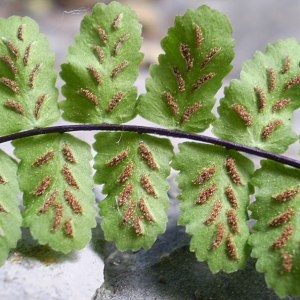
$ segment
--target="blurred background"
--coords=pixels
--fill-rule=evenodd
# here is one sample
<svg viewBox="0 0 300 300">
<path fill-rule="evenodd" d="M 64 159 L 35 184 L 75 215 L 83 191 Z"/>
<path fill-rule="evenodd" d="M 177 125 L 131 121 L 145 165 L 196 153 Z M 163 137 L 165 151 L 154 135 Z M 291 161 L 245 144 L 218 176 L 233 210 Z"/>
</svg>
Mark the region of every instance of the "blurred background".
<svg viewBox="0 0 300 300">
<path fill-rule="evenodd" d="M 145 54 L 144 65 L 155 62 L 160 50 L 159 42 L 166 34 L 168 27 L 172 26 L 175 16 L 182 13 L 189 8 L 195 8 L 204 4 L 221 11 L 228 16 L 233 27 L 233 35 L 236 42 L 236 56 L 234 60 L 234 69 L 227 78 L 238 77 L 243 61 L 250 58 L 256 50 L 264 50 L 267 43 L 280 39 L 291 37 L 300 38 L 300 1 L 294 0 L 283 1 L 273 0 L 253 0 L 249 1 L 229 0 L 123 0 L 118 2 L 129 4 L 136 12 L 143 26 L 144 45 L 142 50 Z M 45 33 L 49 39 L 51 47 L 57 56 L 57 69 L 64 60 L 68 47 L 79 30 L 80 20 L 90 11 L 94 4 L 102 1 L 90 0 L 0 0 L 0 17 L 7 17 L 11 15 L 27 15 L 33 18 L 38 22 L 41 31 Z M 101 2 L 111 2 L 107 0 Z"/>
</svg>

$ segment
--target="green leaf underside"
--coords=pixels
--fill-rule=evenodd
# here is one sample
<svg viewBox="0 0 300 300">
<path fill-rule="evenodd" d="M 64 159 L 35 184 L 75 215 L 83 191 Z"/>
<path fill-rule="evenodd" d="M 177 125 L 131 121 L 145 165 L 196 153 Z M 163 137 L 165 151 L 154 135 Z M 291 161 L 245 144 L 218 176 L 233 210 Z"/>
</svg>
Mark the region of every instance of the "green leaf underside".
<svg viewBox="0 0 300 300">
<path fill-rule="evenodd" d="M 122 123 L 130 120 L 136 116 L 135 110 L 137 95 L 137 89 L 133 85 L 138 75 L 138 68 L 143 56 L 139 51 L 142 42 L 141 33 L 141 27 L 134 12 L 128 7 L 117 2 L 113 2 L 108 5 L 102 4 L 96 4 L 93 9 L 91 14 L 85 17 L 81 24 L 80 34 L 76 39 L 74 44 L 69 48 L 68 63 L 62 65 L 61 77 L 66 83 L 61 90 L 66 100 L 60 104 L 64 112 L 62 117 L 66 120 L 76 122 L 103 123 Z"/>
<path fill-rule="evenodd" d="M 103 217 L 102 226 L 106 240 L 110 240 L 115 242 L 119 250 L 137 250 L 141 248 L 149 249 L 155 241 L 158 235 L 165 231 L 167 219 L 166 209 L 168 208 L 169 204 L 167 193 L 169 187 L 166 180 L 170 172 L 169 163 L 173 154 L 172 146 L 169 140 L 142 134 L 114 132 L 116 133 L 100 133 L 95 135 L 96 141 L 93 148 L 98 152 L 95 158 L 95 165 L 96 173 L 94 179 L 96 183 L 104 184 L 103 192 L 108 195 L 104 200 L 100 202 L 100 213 Z"/>
<path fill-rule="evenodd" d="M 53 249 L 60 252 L 67 253 L 75 249 L 81 249 L 88 243 L 91 237 L 91 228 L 96 226 L 95 216 L 96 212 L 94 205 L 93 183 L 90 164 L 91 156 L 89 145 L 68 134 L 50 134 L 46 136 L 32 137 L 14 141 L 15 151 L 15 155 L 21 160 L 18 171 L 20 188 L 24 193 L 23 200 L 25 208 L 23 219 L 24 227 L 29 227 L 33 237 L 38 240 L 40 244 L 47 244 Z"/>
<path fill-rule="evenodd" d="M 249 200 L 249 194 L 253 192 L 251 187 L 248 183 L 250 177 L 254 170 L 252 162 L 237 152 L 226 150 L 221 147 L 187 142 L 179 145 L 180 152 L 174 158 L 171 166 L 180 172 L 176 179 L 182 192 L 179 196 L 181 212 L 179 219 L 179 225 L 185 225 L 187 233 L 192 235 L 190 249 L 195 252 L 198 260 L 207 261 L 211 271 L 214 273 L 219 271 L 232 272 L 244 267 L 249 256 L 249 249 L 247 242 L 249 230 L 246 222 L 248 218 L 247 211 Z"/>
<path fill-rule="evenodd" d="M 300 288 L 299 284 L 300 276 L 300 268 L 299 233 L 300 229 L 299 222 L 300 187 L 299 183 L 300 179 L 300 170 L 291 168 L 271 161 L 266 160 L 261 162 L 261 168 L 255 172 L 251 182 L 258 188 L 256 195 L 256 201 L 251 204 L 252 218 L 258 220 L 254 226 L 254 231 L 249 240 L 250 245 L 253 247 L 251 255 L 258 259 L 256 265 L 257 271 L 265 273 L 265 278 L 268 286 L 274 290 L 279 296 L 300 295 Z"/>
<path fill-rule="evenodd" d="M 181 192 L 179 196 L 181 213 L 178 221 L 192 237 L 190 247 L 200 261 L 206 261 L 214 274 L 219 271 L 232 272 L 245 266 L 250 254 L 257 259 L 256 270 L 265 274 L 266 283 L 281 297 L 299 295 L 300 266 L 298 209 L 300 198 L 300 171 L 268 160 L 261 161 L 261 169 L 255 171 L 251 161 L 237 152 L 216 146 L 186 142 L 179 145 L 179 153 L 174 156 L 171 141 L 144 134 L 124 132 L 107 132 L 95 134 L 95 182 L 103 185 L 103 191 L 107 196 L 99 205 L 105 239 L 116 243 L 118 250 L 131 250 L 148 249 L 166 229 L 170 165 L 179 172 L 177 179 Z M 140 96 L 137 103 L 137 89 L 133 85 L 138 75 L 138 68 L 143 56 L 139 51 L 142 43 L 141 28 L 136 15 L 129 7 L 115 1 L 107 5 L 98 3 L 82 21 L 80 32 L 69 50 L 67 63 L 62 65 L 61 77 L 66 82 L 61 91 L 66 99 L 60 103 L 65 120 L 84 123 L 125 123 L 139 114 L 146 119 L 169 128 L 192 132 L 202 132 L 216 119 L 211 111 L 215 103 L 215 94 L 221 86 L 223 78 L 232 69 L 233 49 L 232 29 L 226 17 L 204 5 L 177 18 L 160 44 L 165 54 L 159 55 L 159 64 L 150 66 L 150 77 L 146 83 L 146 94 Z M 96 226 L 96 213 L 91 166 L 91 148 L 84 142 L 66 133 L 29 137 L 13 141 L 16 156 L 20 161 L 19 165 L 0 149 L 0 265 L 4 263 L 10 250 L 15 247 L 21 236 L 22 217 L 19 208 L 19 185 L 23 195 L 23 226 L 29 227 L 32 235 L 41 244 L 47 244 L 53 249 L 64 253 L 83 248 L 91 239 L 91 228 Z M 253 58 L 244 64 L 239 80 L 232 80 L 218 109 L 219 117 L 213 125 L 214 134 L 220 138 L 281 154 L 298 138 L 291 126 L 292 113 L 299 107 L 300 58 L 300 44 L 294 39 L 286 39 L 268 45 L 264 53 L 256 52 Z M 12 17 L 0 20 L 0 136 L 28 129 L 47 126 L 58 120 L 60 114 L 57 102 L 58 92 L 55 86 L 54 56 L 51 52 L 46 38 L 39 31 L 38 25 L 29 17 Z M 257 189 L 255 202 L 250 205 L 251 217 L 256 220 L 253 234 L 249 236 L 248 215 L 249 196 L 254 192 L 253 186 Z"/>
<path fill-rule="evenodd" d="M 15 247 L 17 243 L 21 236 L 21 232 L 20 228 L 21 226 L 22 220 L 19 208 L 19 202 L 18 198 L 19 188 L 17 178 L 17 166 L 16 162 L 12 160 L 9 156 L 2 151 L 0 151 L 0 164 L 1 168 L 0 177 L 0 266 L 4 263 L 8 255 L 9 250 Z"/>
<path fill-rule="evenodd" d="M 169 128 L 195 132 L 204 131 L 214 119 L 211 110 L 215 102 L 215 94 L 221 86 L 223 77 L 233 68 L 230 64 L 234 56 L 233 51 L 234 46 L 231 27 L 226 17 L 220 13 L 204 5 L 195 10 L 188 10 L 185 15 L 176 17 L 174 27 L 170 28 L 166 37 L 162 40 L 161 45 L 166 54 L 159 55 L 159 65 L 151 65 L 150 70 L 151 77 L 146 82 L 147 93 L 140 96 L 138 107 L 138 113 L 146 119 Z"/>
<path fill-rule="evenodd" d="M 300 103 L 298 99 L 300 94 L 299 86 L 300 78 L 300 69 L 299 65 L 300 45 L 295 39 L 288 39 L 273 43 L 268 45 L 264 53 L 256 52 L 253 58 L 245 63 L 242 69 L 240 80 L 232 80 L 229 87 L 225 88 L 225 96 L 221 101 L 218 110 L 220 117 L 214 124 L 213 132 L 219 137 L 225 139 L 265 150 L 279 153 L 283 153 L 291 143 L 295 142 L 297 138 L 291 127 L 291 119 L 293 111 L 299 107 Z"/>
<path fill-rule="evenodd" d="M 57 120 L 60 115 L 57 103 L 58 92 L 55 86 L 57 76 L 54 67 L 54 56 L 49 47 L 48 42 L 43 34 L 40 33 L 38 26 L 33 20 L 27 17 L 18 17 L 14 16 L 6 19 L 0 19 L 0 120 L 0 134 L 3 135 L 37 127 L 44 127 L 51 124 Z"/>
</svg>

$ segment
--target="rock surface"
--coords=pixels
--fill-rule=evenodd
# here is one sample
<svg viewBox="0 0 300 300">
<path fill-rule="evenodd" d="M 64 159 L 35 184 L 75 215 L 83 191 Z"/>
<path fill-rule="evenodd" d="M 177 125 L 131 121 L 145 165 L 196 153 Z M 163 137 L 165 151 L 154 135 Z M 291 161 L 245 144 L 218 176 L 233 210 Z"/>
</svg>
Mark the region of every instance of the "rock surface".
<svg viewBox="0 0 300 300">
<path fill-rule="evenodd" d="M 95 291 L 103 282 L 103 262 L 101 258 L 94 250 L 93 241 L 83 250 L 74 252 L 68 255 L 64 255 L 56 252 L 45 246 L 38 245 L 30 236 L 27 230 L 23 230 L 23 237 L 19 242 L 17 247 L 11 254 L 9 258 L 4 265 L 0 267 L 0 300 L 40 300 L 44 299 L 51 300 L 76 300 L 91 299 L 95 293 Z"/>
<path fill-rule="evenodd" d="M 129 252 L 119 252 L 110 244 L 106 243 L 103 253 L 104 265 L 104 276 L 105 282 L 96 292 L 93 300 L 133 300 L 137 299 L 142 300 L 237 300 L 279 300 L 275 293 L 266 286 L 263 275 L 256 272 L 254 260 L 250 260 L 245 269 L 239 271 L 231 274 L 222 273 L 212 274 L 209 270 L 206 264 L 197 261 L 194 254 L 190 252 L 188 246 L 189 238 L 185 233 L 183 228 L 176 225 L 176 219 L 177 209 L 173 202 L 168 228 L 165 234 L 161 236 L 150 250 L 146 251 L 140 251 L 135 253 Z M 285 300 L 295 299 L 299 300 L 300 298 L 287 297 Z"/>
</svg>

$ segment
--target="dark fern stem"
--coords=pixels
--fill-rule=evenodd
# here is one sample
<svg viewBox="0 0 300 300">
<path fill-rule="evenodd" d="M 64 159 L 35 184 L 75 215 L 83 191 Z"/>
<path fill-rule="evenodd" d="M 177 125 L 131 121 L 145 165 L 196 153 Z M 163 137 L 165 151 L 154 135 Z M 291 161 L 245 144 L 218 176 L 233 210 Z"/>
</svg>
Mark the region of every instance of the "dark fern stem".
<svg viewBox="0 0 300 300">
<path fill-rule="evenodd" d="M 68 125 L 54 126 L 43 128 L 38 128 L 20 132 L 0 137 L 0 144 L 10 141 L 22 138 L 38 135 L 53 133 L 58 133 L 82 131 L 113 131 L 134 132 L 142 134 L 145 133 L 176 138 L 185 139 L 217 145 L 230 149 L 254 155 L 258 157 L 265 158 L 296 168 L 300 168 L 300 161 L 281 155 L 240 144 L 203 135 L 176 130 L 172 130 L 160 128 L 144 126 L 132 125 L 102 124 L 78 124 L 76 125 Z"/>
</svg>

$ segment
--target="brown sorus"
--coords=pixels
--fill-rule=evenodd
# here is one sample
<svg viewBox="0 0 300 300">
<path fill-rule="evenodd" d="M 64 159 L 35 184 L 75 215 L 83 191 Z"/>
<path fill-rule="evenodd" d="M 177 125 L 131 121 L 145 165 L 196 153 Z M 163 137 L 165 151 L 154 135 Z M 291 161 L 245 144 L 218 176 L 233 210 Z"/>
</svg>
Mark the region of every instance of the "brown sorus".
<svg viewBox="0 0 300 300">
<path fill-rule="evenodd" d="M 1 84 L 2 83 L 12 90 L 14 93 L 19 94 L 20 90 L 20 89 L 16 81 L 10 79 L 5 77 L 1 77 L 0 80 Z"/>
<path fill-rule="evenodd" d="M 237 217 L 236 213 L 234 209 L 229 209 L 226 214 L 227 216 L 227 220 L 230 228 L 233 233 L 238 233 L 239 231 L 239 229 Z"/>
<path fill-rule="evenodd" d="M 239 260 L 239 259 L 236 246 L 232 236 L 233 235 L 229 234 L 226 239 L 226 243 L 227 251 L 229 257 L 234 260 Z"/>
<path fill-rule="evenodd" d="M 119 39 L 114 45 L 112 52 L 112 53 L 115 57 L 119 52 L 121 48 L 121 47 L 124 43 L 126 41 L 130 38 L 130 34 L 129 33 L 125 33 L 124 35 L 119 38 Z"/>
<path fill-rule="evenodd" d="M 142 223 L 141 217 L 135 217 L 132 222 L 132 225 L 136 234 L 139 236 L 144 234 L 144 229 Z"/>
<path fill-rule="evenodd" d="M 262 138 L 266 140 L 267 139 L 268 139 L 270 135 L 274 132 L 277 127 L 283 124 L 282 120 L 278 119 L 276 119 L 272 121 L 263 128 L 262 133 Z"/>
<path fill-rule="evenodd" d="M 46 99 L 46 95 L 44 94 L 40 96 L 39 96 L 36 102 L 34 110 L 34 115 L 36 120 L 38 120 L 40 117 L 40 113 L 42 106 Z"/>
<path fill-rule="evenodd" d="M 110 75 L 112 79 L 116 79 L 114 78 L 128 65 L 128 61 L 125 60 L 123 61 L 119 64 L 112 70 L 111 75 Z"/>
<path fill-rule="evenodd" d="M 268 90 L 269 92 L 273 92 L 275 90 L 277 82 L 275 70 L 273 68 L 269 68 L 267 69 L 268 85 Z"/>
<path fill-rule="evenodd" d="M 220 47 L 215 47 L 210 50 L 210 51 L 205 57 L 202 63 L 201 64 L 201 68 L 203 68 L 207 66 L 213 58 L 221 49 Z"/>
<path fill-rule="evenodd" d="M 115 30 L 119 28 L 123 15 L 121 12 L 120 14 L 116 15 L 116 16 L 113 21 L 112 24 L 112 28 Z"/>
<path fill-rule="evenodd" d="M 109 103 L 107 107 L 107 111 L 112 112 L 116 107 L 123 99 L 125 95 L 125 93 L 121 91 L 118 92 L 113 96 Z"/>
<path fill-rule="evenodd" d="M 291 61 L 289 56 L 286 56 L 284 60 L 282 70 L 281 68 L 281 73 L 284 74 L 289 71 L 291 65 Z"/>
<path fill-rule="evenodd" d="M 23 35 L 24 33 L 24 29 L 22 24 L 18 27 L 17 34 L 17 38 L 21 41 L 25 40 L 24 39 Z"/>
<path fill-rule="evenodd" d="M 233 108 L 242 120 L 246 126 L 251 126 L 253 122 L 251 114 L 250 114 L 244 106 L 236 103 L 235 103 L 231 105 L 231 108 Z"/>
<path fill-rule="evenodd" d="M 56 231 L 59 227 L 60 226 L 63 214 L 63 208 L 62 204 L 58 203 L 54 203 L 54 217 L 52 225 L 51 231 Z"/>
<path fill-rule="evenodd" d="M 5 184 L 6 182 L 6 181 L 3 176 L 0 176 L 0 184 Z"/>
<path fill-rule="evenodd" d="M 188 106 L 185 110 L 181 119 L 183 123 L 189 121 L 190 117 L 202 107 L 202 104 L 199 102 L 197 102 L 192 105 Z"/>
<path fill-rule="evenodd" d="M 285 251 L 281 254 L 282 264 L 282 268 L 283 272 L 287 272 L 287 273 L 291 272 L 293 265 L 293 256 L 289 253 L 286 251 Z"/>
<path fill-rule="evenodd" d="M 11 41 L 4 38 L 2 38 L 2 40 L 11 54 L 14 54 L 12 55 L 16 58 L 18 58 L 19 54 L 19 50 L 16 45 L 12 44 L 14 43 L 12 42 Z"/>
<path fill-rule="evenodd" d="M 18 72 L 17 68 L 14 62 L 11 58 L 11 57 L 5 54 L 6 55 L 2 55 L 0 58 L 9 68 L 13 73 L 15 76 Z"/>
<path fill-rule="evenodd" d="M 122 151 L 117 155 L 115 156 L 110 160 L 106 163 L 106 165 L 112 167 L 117 165 L 124 160 L 124 159 L 128 157 L 129 153 L 129 148 L 126 148 L 126 149 Z"/>
<path fill-rule="evenodd" d="M 225 166 L 229 174 L 232 181 L 236 184 L 242 184 L 240 175 L 239 174 L 236 167 L 235 160 L 233 158 L 229 157 L 226 158 Z"/>
<path fill-rule="evenodd" d="M 134 187 L 132 183 L 128 183 L 130 184 L 127 184 L 118 196 L 117 201 L 117 206 L 121 206 L 128 202 L 129 202 L 130 199 L 133 192 L 133 189 Z"/>
<path fill-rule="evenodd" d="M 126 166 L 119 177 L 118 176 L 117 183 L 123 183 L 129 179 L 133 172 L 134 165 L 132 161 L 130 161 Z"/>
<path fill-rule="evenodd" d="M 141 182 L 142 186 L 148 194 L 154 197 L 155 198 L 157 198 L 157 194 L 154 187 L 149 178 L 147 174 L 143 174 L 141 177 Z"/>
<path fill-rule="evenodd" d="M 8 99 L 4 101 L 4 106 L 8 107 L 9 108 L 15 112 L 19 114 L 24 115 L 25 113 L 25 112 L 24 108 L 22 104 L 14 100 Z"/>
<path fill-rule="evenodd" d="M 195 32 L 196 46 L 198 48 L 200 48 L 202 46 L 203 40 L 204 40 L 202 30 L 201 28 L 197 23 L 194 28 Z"/>
<path fill-rule="evenodd" d="M 28 85 L 31 89 L 34 87 L 34 82 L 36 75 L 39 70 L 41 65 L 40 64 L 36 64 L 34 68 L 32 70 L 29 76 L 29 80 Z"/>
<path fill-rule="evenodd" d="M 62 169 L 62 173 L 64 178 L 68 184 L 76 189 L 79 189 L 79 186 L 72 173 L 69 167 L 65 164 Z"/>
<path fill-rule="evenodd" d="M 174 97 L 169 92 L 165 91 L 164 90 L 163 95 L 167 101 L 167 103 L 171 109 L 172 113 L 175 115 L 179 113 L 179 108 Z"/>
<path fill-rule="evenodd" d="M 224 223 L 218 223 L 216 226 L 216 235 L 215 239 L 211 245 L 210 249 L 213 250 L 217 249 L 220 245 L 224 238 L 225 234 L 225 227 Z"/>
<path fill-rule="evenodd" d="M 173 67 L 173 72 L 177 82 L 178 89 L 180 92 L 184 92 L 185 90 L 185 82 L 182 76 L 182 75 L 177 67 Z"/>
<path fill-rule="evenodd" d="M 285 87 L 285 90 L 292 88 L 295 84 L 296 85 L 300 83 L 300 75 L 297 75 L 295 76 L 286 82 L 284 89 Z"/>
<path fill-rule="evenodd" d="M 66 236 L 73 238 L 73 228 L 72 221 L 73 220 L 69 219 L 64 223 L 63 228 L 63 230 Z"/>
<path fill-rule="evenodd" d="M 210 72 L 206 74 L 197 80 L 192 86 L 192 90 L 194 91 L 207 82 L 213 78 L 216 74 L 217 73 L 211 72 Z"/>
<path fill-rule="evenodd" d="M 300 187 L 298 186 L 296 187 L 287 189 L 284 191 L 276 195 L 273 195 L 272 198 L 277 201 L 282 202 L 284 202 L 292 199 L 296 197 L 296 196 L 299 192 L 300 191 Z"/>
<path fill-rule="evenodd" d="M 212 165 L 206 168 L 201 169 L 197 177 L 193 182 L 195 184 L 202 184 L 212 178 L 212 177 L 215 173 L 217 169 L 215 164 L 212 164 Z"/>
<path fill-rule="evenodd" d="M 25 67 L 26 65 L 27 67 L 29 58 L 31 52 L 31 48 L 32 44 L 30 44 L 26 47 L 23 59 L 23 63 Z"/>
<path fill-rule="evenodd" d="M 7 213 L 7 212 L 4 207 L 0 204 L 0 213 Z"/>
<path fill-rule="evenodd" d="M 211 213 L 208 219 L 205 220 L 204 224 L 209 225 L 215 221 L 219 215 L 221 211 L 223 206 L 221 200 L 217 200 L 217 202 L 216 200 L 211 211 Z"/>
<path fill-rule="evenodd" d="M 95 52 L 98 60 L 100 64 L 103 63 L 104 57 L 104 53 L 101 47 L 97 45 L 93 45 L 92 48 Z"/>
<path fill-rule="evenodd" d="M 265 93 L 261 87 L 255 87 L 254 90 L 257 98 L 259 111 L 262 112 L 263 112 L 266 106 L 266 97 Z"/>
<path fill-rule="evenodd" d="M 295 212 L 293 208 L 289 207 L 285 212 L 279 214 L 275 217 L 269 222 L 269 226 L 276 227 L 280 226 L 288 222 L 295 214 Z"/>
<path fill-rule="evenodd" d="M 54 204 L 57 197 L 58 192 L 55 190 L 50 196 L 44 203 L 42 207 L 40 208 L 38 212 L 41 213 L 46 213 L 53 204 Z"/>
<path fill-rule="evenodd" d="M 291 103 L 291 99 L 289 98 L 282 98 L 280 99 L 272 105 L 272 111 L 273 113 L 280 110 L 284 108 Z"/>
<path fill-rule="evenodd" d="M 82 211 L 82 207 L 73 194 L 67 189 L 64 192 L 64 198 L 72 210 L 75 214 L 82 214 L 83 210 Z"/>
<path fill-rule="evenodd" d="M 179 49 L 181 53 L 181 54 L 185 60 L 187 67 L 188 70 L 191 70 L 193 66 L 193 58 L 192 58 L 189 46 L 186 44 L 181 43 Z"/>
<path fill-rule="evenodd" d="M 141 156 L 146 162 L 151 169 L 155 170 L 159 169 L 159 167 L 157 163 L 155 161 L 152 153 L 145 144 L 144 142 L 140 142 L 139 145 L 138 149 Z"/>
<path fill-rule="evenodd" d="M 212 198 L 215 193 L 217 189 L 217 185 L 214 183 L 212 184 L 206 188 L 201 190 L 197 198 L 196 203 L 197 204 L 203 204 L 207 202 L 208 200 Z"/>
<path fill-rule="evenodd" d="M 135 203 L 131 202 L 127 208 L 124 214 L 124 216 L 121 223 L 123 225 L 127 224 L 128 222 L 132 220 L 132 217 L 134 213 L 136 207 Z"/>
<path fill-rule="evenodd" d="M 146 220 L 150 222 L 154 222 L 154 219 L 149 210 L 145 202 L 144 198 L 141 198 L 139 201 L 139 207 L 142 213 Z"/>
<path fill-rule="evenodd" d="M 235 194 L 233 189 L 231 185 L 228 185 L 225 190 L 225 193 L 228 200 L 233 208 L 236 209 L 238 206 L 238 202 Z"/>
<path fill-rule="evenodd" d="M 97 26 L 96 29 L 98 34 L 102 41 L 104 45 L 106 45 L 108 41 L 108 37 L 105 30 L 100 26 Z"/>
<path fill-rule="evenodd" d="M 65 160 L 71 163 L 76 163 L 76 160 L 68 144 L 65 143 L 62 148 L 62 150 L 64 157 Z"/>
<path fill-rule="evenodd" d="M 35 162 L 31 165 L 34 167 L 38 167 L 50 161 L 54 156 L 54 152 L 52 151 L 48 151 L 48 152 L 42 155 L 35 160 Z"/>
<path fill-rule="evenodd" d="M 79 93 L 83 95 L 96 106 L 99 105 L 99 100 L 97 96 L 95 94 L 89 90 L 84 88 L 81 88 L 79 91 Z"/>
<path fill-rule="evenodd" d="M 49 186 L 50 186 L 51 182 L 51 178 L 48 174 L 38 185 L 33 193 L 33 195 L 38 196 L 43 195 Z"/>
<path fill-rule="evenodd" d="M 92 66 L 88 66 L 87 69 L 92 77 L 95 81 L 98 84 L 96 85 L 101 85 L 102 83 L 102 78 L 101 74 L 96 68 Z"/>
<path fill-rule="evenodd" d="M 272 247 L 272 248 L 276 250 L 281 248 L 285 246 L 287 246 L 286 245 L 292 234 L 294 229 L 294 226 L 292 224 L 288 224 L 283 231 L 279 237 L 273 242 Z"/>
</svg>

